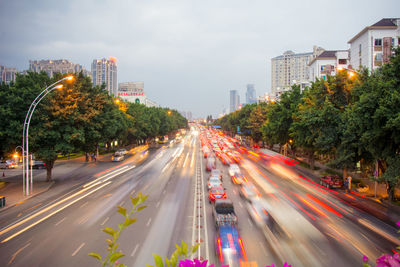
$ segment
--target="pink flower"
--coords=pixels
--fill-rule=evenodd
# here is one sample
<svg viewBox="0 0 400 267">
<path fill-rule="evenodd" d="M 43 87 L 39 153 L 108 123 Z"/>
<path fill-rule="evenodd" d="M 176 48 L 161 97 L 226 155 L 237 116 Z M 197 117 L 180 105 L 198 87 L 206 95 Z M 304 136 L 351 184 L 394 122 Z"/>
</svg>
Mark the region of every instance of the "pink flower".
<svg viewBox="0 0 400 267">
<path fill-rule="evenodd" d="M 369 261 L 368 257 L 364 255 L 362 259 L 364 263 L 365 262 L 368 262 Z"/>
<path fill-rule="evenodd" d="M 284 267 L 291 267 L 291 265 L 289 265 L 286 261 L 283 266 Z"/>
<path fill-rule="evenodd" d="M 400 226 L 400 222 L 399 220 L 396 224 L 399 228 Z"/>
<path fill-rule="evenodd" d="M 394 256 L 386 254 L 387 255 L 383 255 L 376 260 L 376 267 L 400 267 L 400 257 L 396 256 L 396 255 Z"/>
<path fill-rule="evenodd" d="M 187 260 L 182 260 L 180 261 L 178 266 L 181 267 L 207 267 L 207 260 L 206 260 L 202 262 L 197 259 L 194 259 L 193 261 L 189 259 L 185 259 Z M 212 265 L 209 265 L 208 267 L 214 267 L 213 263 Z"/>
</svg>

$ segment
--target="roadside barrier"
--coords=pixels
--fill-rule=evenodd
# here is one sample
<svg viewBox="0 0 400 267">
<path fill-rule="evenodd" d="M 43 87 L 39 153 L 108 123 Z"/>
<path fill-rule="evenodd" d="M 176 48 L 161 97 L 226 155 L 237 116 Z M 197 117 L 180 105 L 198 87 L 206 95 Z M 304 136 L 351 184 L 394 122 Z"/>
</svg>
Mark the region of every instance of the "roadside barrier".
<svg viewBox="0 0 400 267">
<path fill-rule="evenodd" d="M 5 206 L 6 204 L 6 200 L 5 196 L 0 196 L 0 208 Z"/>
</svg>

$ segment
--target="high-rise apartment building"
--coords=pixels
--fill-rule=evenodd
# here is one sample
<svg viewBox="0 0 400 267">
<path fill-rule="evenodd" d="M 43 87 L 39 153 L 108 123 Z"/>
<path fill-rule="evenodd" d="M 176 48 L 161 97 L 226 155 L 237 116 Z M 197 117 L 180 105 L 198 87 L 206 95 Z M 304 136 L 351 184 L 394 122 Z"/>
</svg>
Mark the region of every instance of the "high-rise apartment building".
<svg viewBox="0 0 400 267">
<path fill-rule="evenodd" d="M 34 72 L 38 72 L 45 71 L 48 75 L 50 77 L 54 77 L 52 76 L 56 73 L 68 74 L 73 73 L 78 73 L 82 71 L 84 75 L 88 76 L 89 75 L 90 77 L 90 72 L 88 72 L 85 68 L 78 64 L 73 63 L 68 60 L 62 59 L 58 60 L 30 60 L 29 63 L 29 70 Z"/>
<path fill-rule="evenodd" d="M 15 82 L 15 78 L 17 71 L 17 69 L 15 68 L 9 68 L 0 65 L 0 84 L 4 82 L 5 83 L 9 84 L 11 82 Z"/>
<path fill-rule="evenodd" d="M 313 52 L 301 53 L 296 54 L 292 51 L 286 51 L 281 55 L 271 59 L 271 87 L 272 95 L 279 99 L 281 94 L 285 91 L 289 90 L 293 84 L 308 82 L 309 81 L 307 65 L 310 63 L 313 58 L 317 56 L 324 51 L 322 48 L 314 46 Z"/>
<path fill-rule="evenodd" d="M 240 102 L 240 98 L 237 90 L 231 90 L 230 93 L 230 112 L 234 112 L 235 111 L 239 108 Z"/>
<path fill-rule="evenodd" d="M 256 92 L 254 86 L 254 84 L 247 84 L 246 99 L 246 104 L 252 104 L 257 102 Z"/>
<path fill-rule="evenodd" d="M 370 71 L 378 68 L 389 61 L 392 54 L 392 48 L 399 45 L 398 37 L 400 36 L 400 18 L 385 18 L 372 25 L 365 28 L 351 39 L 347 42 L 350 44 L 350 62 L 351 68 L 356 70 L 362 67 L 367 67 Z"/>
<path fill-rule="evenodd" d="M 105 83 L 105 90 L 107 90 L 110 95 L 117 95 L 118 86 L 117 83 L 117 71 L 116 58 L 110 57 L 109 59 L 105 59 L 105 58 L 98 60 L 97 59 L 93 60 L 91 68 L 93 84 L 95 86 L 100 86 Z"/>
</svg>

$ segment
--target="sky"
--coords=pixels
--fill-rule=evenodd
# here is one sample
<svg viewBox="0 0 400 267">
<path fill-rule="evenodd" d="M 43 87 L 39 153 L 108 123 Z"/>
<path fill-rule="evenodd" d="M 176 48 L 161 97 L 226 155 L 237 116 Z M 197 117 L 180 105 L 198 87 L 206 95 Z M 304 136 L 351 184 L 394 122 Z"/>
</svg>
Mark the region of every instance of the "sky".
<svg viewBox="0 0 400 267">
<path fill-rule="evenodd" d="M 271 90 L 271 58 L 281 55 L 284 51 L 291 50 L 296 53 L 311 52 L 314 44 L 329 50 L 349 49 L 348 41 L 365 27 L 373 24 L 383 18 L 400 17 L 400 0 L 335 0 L 286 0 L 282 1 L 258 0 L 239 1 L 233 0 L 167 0 L 72 0 L 68 1 L 44 0 L 0 0 L 0 65 L 25 70 L 29 68 L 29 60 L 54 59 L 67 59 L 90 70 L 92 60 L 115 56 L 118 60 L 118 82 L 143 81 L 147 97 L 162 106 L 192 112 L 194 117 L 217 116 L 225 109 L 229 111 L 229 90 L 238 90 L 243 104 L 247 84 L 255 84 L 256 94 L 261 95 Z"/>
</svg>

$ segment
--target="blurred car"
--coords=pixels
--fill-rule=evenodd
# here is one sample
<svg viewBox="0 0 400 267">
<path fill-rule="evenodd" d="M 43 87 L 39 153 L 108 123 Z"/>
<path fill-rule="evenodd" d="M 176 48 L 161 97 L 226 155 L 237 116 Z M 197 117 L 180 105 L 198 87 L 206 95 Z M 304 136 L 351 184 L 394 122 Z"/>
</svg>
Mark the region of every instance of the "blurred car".
<svg viewBox="0 0 400 267">
<path fill-rule="evenodd" d="M 235 184 L 241 185 L 242 184 L 246 182 L 247 182 L 247 180 L 245 176 L 241 173 L 235 173 L 232 177 L 232 182 Z"/>
<path fill-rule="evenodd" d="M 221 177 L 220 178 L 222 182 L 222 171 L 219 169 L 212 169 L 210 175 L 210 177 L 215 176 Z"/>
<path fill-rule="evenodd" d="M 243 261 L 247 261 L 246 253 L 245 252 L 243 242 L 238 233 L 236 226 L 232 225 L 224 225 L 219 227 L 216 237 L 215 241 L 215 245 L 216 255 L 221 264 L 232 266 L 238 266 L 239 263 Z"/>
<path fill-rule="evenodd" d="M 124 155 L 120 153 L 116 153 L 118 152 L 114 153 L 112 157 L 112 161 L 115 162 L 123 161 L 124 159 Z"/>
<path fill-rule="evenodd" d="M 17 167 L 18 165 L 18 163 L 14 161 L 10 160 L 6 160 L 6 164 L 8 169 L 13 169 Z"/>
<path fill-rule="evenodd" d="M 227 197 L 225 190 L 222 186 L 213 186 L 215 187 L 211 187 L 211 189 L 209 191 L 209 201 L 210 203 L 215 201 L 217 199 L 226 199 Z"/>
<path fill-rule="evenodd" d="M 274 218 L 269 211 L 272 209 L 266 200 L 261 198 L 253 198 L 246 204 L 246 208 L 251 218 L 260 229 L 266 234 L 265 231 L 272 234 L 280 240 L 289 239 L 289 235 L 285 228 L 280 225 Z"/>
<path fill-rule="evenodd" d="M 209 191 L 212 187 L 218 186 L 222 186 L 222 183 L 219 177 L 217 176 L 213 176 L 209 178 L 207 186 Z"/>
<path fill-rule="evenodd" d="M 243 183 L 239 192 L 240 196 L 248 200 L 252 200 L 251 199 L 256 197 L 260 197 L 261 195 L 255 185 L 249 182 L 245 183 Z"/>
<path fill-rule="evenodd" d="M 220 156 L 221 162 L 225 165 L 229 165 L 231 162 L 230 158 L 224 153 L 221 153 Z"/>
<path fill-rule="evenodd" d="M 44 161 L 36 160 L 34 160 L 32 165 L 32 169 L 42 169 L 46 168 L 46 165 Z M 31 165 L 28 166 L 31 167 Z"/>
<path fill-rule="evenodd" d="M 210 157 L 210 155 L 207 159 L 206 166 L 206 171 L 209 171 L 210 173 L 211 170 L 216 168 L 216 161 L 214 157 Z"/>
<path fill-rule="evenodd" d="M 119 154 L 126 155 L 127 154 L 127 150 L 125 149 L 120 149 L 115 152 Z"/>
<path fill-rule="evenodd" d="M 7 162 L 5 161 L 0 161 L 0 168 L 2 169 L 6 169 L 7 167 Z"/>
<path fill-rule="evenodd" d="M 328 188 L 339 188 L 343 187 L 344 184 L 343 179 L 336 175 L 333 175 L 329 176 L 324 176 L 320 177 L 320 184 Z"/>
<path fill-rule="evenodd" d="M 236 173 L 240 173 L 240 169 L 238 165 L 236 164 L 230 164 L 229 169 L 228 171 L 230 176 L 232 176 Z"/>
</svg>

